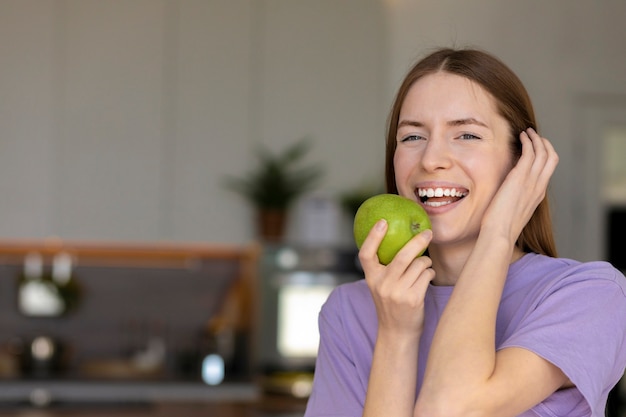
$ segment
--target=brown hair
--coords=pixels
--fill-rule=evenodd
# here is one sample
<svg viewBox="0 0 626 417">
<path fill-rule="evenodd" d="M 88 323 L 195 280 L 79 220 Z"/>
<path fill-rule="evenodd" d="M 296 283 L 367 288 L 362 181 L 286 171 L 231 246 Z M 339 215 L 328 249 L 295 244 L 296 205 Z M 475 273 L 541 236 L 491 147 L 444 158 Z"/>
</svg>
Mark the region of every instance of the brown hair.
<svg viewBox="0 0 626 417">
<path fill-rule="evenodd" d="M 520 133 L 530 127 L 537 130 L 537 125 L 532 104 L 524 85 L 514 72 L 504 63 L 489 53 L 474 49 L 459 49 L 443 48 L 435 51 L 419 61 L 408 72 L 398 91 L 389 116 L 387 132 L 385 171 L 387 192 L 397 194 L 393 161 L 396 148 L 396 136 L 401 108 L 408 92 L 414 83 L 426 75 L 442 71 L 461 76 L 470 80 L 481 86 L 494 98 L 498 112 L 509 123 L 511 150 L 515 162 L 520 158 L 521 150 Z M 524 251 L 556 257 L 557 253 L 553 233 L 548 199 L 546 195 L 539 205 L 517 240 L 516 245 Z"/>
</svg>

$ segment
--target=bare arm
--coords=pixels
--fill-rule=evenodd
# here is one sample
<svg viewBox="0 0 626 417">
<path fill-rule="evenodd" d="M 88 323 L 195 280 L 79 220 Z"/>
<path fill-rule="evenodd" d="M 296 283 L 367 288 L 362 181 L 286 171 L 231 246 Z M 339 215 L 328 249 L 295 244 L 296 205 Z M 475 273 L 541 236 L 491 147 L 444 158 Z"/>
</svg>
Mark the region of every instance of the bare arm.
<svg viewBox="0 0 626 417">
<path fill-rule="evenodd" d="M 484 217 L 476 244 L 465 265 L 436 330 L 427 364 L 424 383 L 415 410 L 415 416 L 514 416 L 530 408 L 566 383 L 567 379 L 559 369 L 533 353 L 523 349 L 507 349 L 495 352 L 495 329 L 496 315 L 516 240 L 537 206 L 545 195 L 548 183 L 558 161 L 558 157 L 549 142 L 530 130 L 521 134 L 523 153 L 517 164 L 506 178 Z"/>
<path fill-rule="evenodd" d="M 423 300 L 428 284 L 434 276 L 434 271 L 430 269 L 431 260 L 425 256 L 415 259 L 415 255 L 427 246 L 432 236 L 430 230 L 416 236 L 400 251 L 389 265 L 384 266 L 379 263 L 376 254 L 377 249 L 385 234 L 388 226 L 383 220 L 373 228 L 358 254 L 364 270 L 367 283 L 372 293 L 376 307 L 378 319 L 378 333 L 373 355 L 373 359 L 364 409 L 363 416 L 370 417 L 384 416 L 405 417 L 412 416 L 414 407 L 417 376 L 418 347 L 423 324 Z"/>
</svg>

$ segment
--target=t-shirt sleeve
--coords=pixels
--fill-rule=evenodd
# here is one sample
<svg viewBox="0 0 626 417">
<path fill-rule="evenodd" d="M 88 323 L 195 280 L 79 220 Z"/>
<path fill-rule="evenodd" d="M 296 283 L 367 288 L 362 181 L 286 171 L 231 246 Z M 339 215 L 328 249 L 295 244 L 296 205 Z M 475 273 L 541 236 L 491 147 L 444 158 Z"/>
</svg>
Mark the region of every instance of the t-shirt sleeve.
<svg viewBox="0 0 626 417">
<path fill-rule="evenodd" d="M 626 361 L 626 301 L 624 276 L 611 267 L 598 270 L 585 271 L 561 280 L 530 310 L 518 329 L 500 347 L 521 347 L 534 352 L 559 367 L 576 386 L 587 402 L 594 416 L 604 414 L 604 406 L 608 392 L 623 375 Z"/>
<path fill-rule="evenodd" d="M 307 404 L 305 417 L 356 417 L 361 416 L 363 408 L 363 400 L 356 386 L 358 384 L 355 377 L 357 373 L 350 345 L 346 339 L 346 334 L 340 312 L 341 304 L 340 295 L 336 289 L 330 296 L 320 311 L 318 323 L 319 323 L 320 341 L 317 358 L 312 392 Z"/>
</svg>

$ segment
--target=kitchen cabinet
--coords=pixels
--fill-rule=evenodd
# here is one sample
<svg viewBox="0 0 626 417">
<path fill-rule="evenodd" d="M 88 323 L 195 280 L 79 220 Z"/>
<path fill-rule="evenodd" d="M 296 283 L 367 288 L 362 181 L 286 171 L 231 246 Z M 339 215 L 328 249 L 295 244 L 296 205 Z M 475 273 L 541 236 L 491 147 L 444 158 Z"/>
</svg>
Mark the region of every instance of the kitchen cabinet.
<svg viewBox="0 0 626 417">
<path fill-rule="evenodd" d="M 259 391 L 254 383 L 255 295 L 258 248 L 254 245 L 238 247 L 203 243 L 165 242 L 84 242 L 54 240 L 0 241 L 0 324 L 3 330 L 0 340 L 0 413 L 7 412 L 11 415 L 28 415 L 34 410 L 66 414 L 85 407 L 91 411 L 142 413 L 159 413 L 172 407 L 213 407 L 223 403 L 250 403 L 258 401 Z M 47 271 L 60 253 L 72 258 L 72 275 L 81 288 L 81 298 L 74 312 L 49 316 L 33 316 L 19 310 L 17 302 L 24 257 L 34 253 L 39 254 Z M 223 382 L 215 385 L 203 382 L 203 357 L 217 354 L 224 358 L 225 372 Z M 214 340 L 219 329 L 231 337 L 225 348 Z M 51 361 L 45 352 L 62 348 L 64 354 Z M 56 341 L 42 350 L 35 344 L 42 340 Z M 22 405 L 43 405 L 47 408 L 23 408 Z"/>
</svg>

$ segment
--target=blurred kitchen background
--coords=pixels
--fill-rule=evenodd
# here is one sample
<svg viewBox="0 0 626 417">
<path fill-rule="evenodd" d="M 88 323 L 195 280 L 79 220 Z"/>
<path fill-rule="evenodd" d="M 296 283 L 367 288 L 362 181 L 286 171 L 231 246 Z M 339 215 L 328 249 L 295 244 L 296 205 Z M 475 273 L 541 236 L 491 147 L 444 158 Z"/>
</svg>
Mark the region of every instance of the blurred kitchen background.
<svg viewBox="0 0 626 417">
<path fill-rule="evenodd" d="M 382 188 L 385 122 L 397 86 L 412 62 L 436 46 L 475 46 L 497 54 L 521 77 L 533 99 L 541 133 L 552 141 L 561 158 L 550 189 L 560 255 L 582 260 L 605 259 L 626 269 L 622 248 L 626 225 L 626 35 L 624 0 L 579 1 L 411 0 L 0 0 L 0 274 L 1 414 L 37 407 L 73 409 L 98 404 L 139 415 L 192 415 L 213 404 L 221 415 L 302 415 L 317 340 L 301 336 L 314 333 L 317 309 L 333 285 L 360 278 L 351 233 L 351 210 L 344 203 Z M 323 172 L 317 184 L 290 204 L 283 237 L 268 239 L 259 236 L 256 207 L 224 184 L 225 177 L 241 177 L 256 167 L 259 145 L 277 153 L 304 138 L 311 142 L 302 162 Z M 22 293 L 27 279 L 52 282 L 58 294 L 52 298 L 44 285 Z M 48 300 L 44 307 L 28 305 L 29 293 Z M 153 408 L 154 403 L 175 403 L 187 409 Z M 74 300 L 68 282 L 80 283 Z"/>
</svg>

